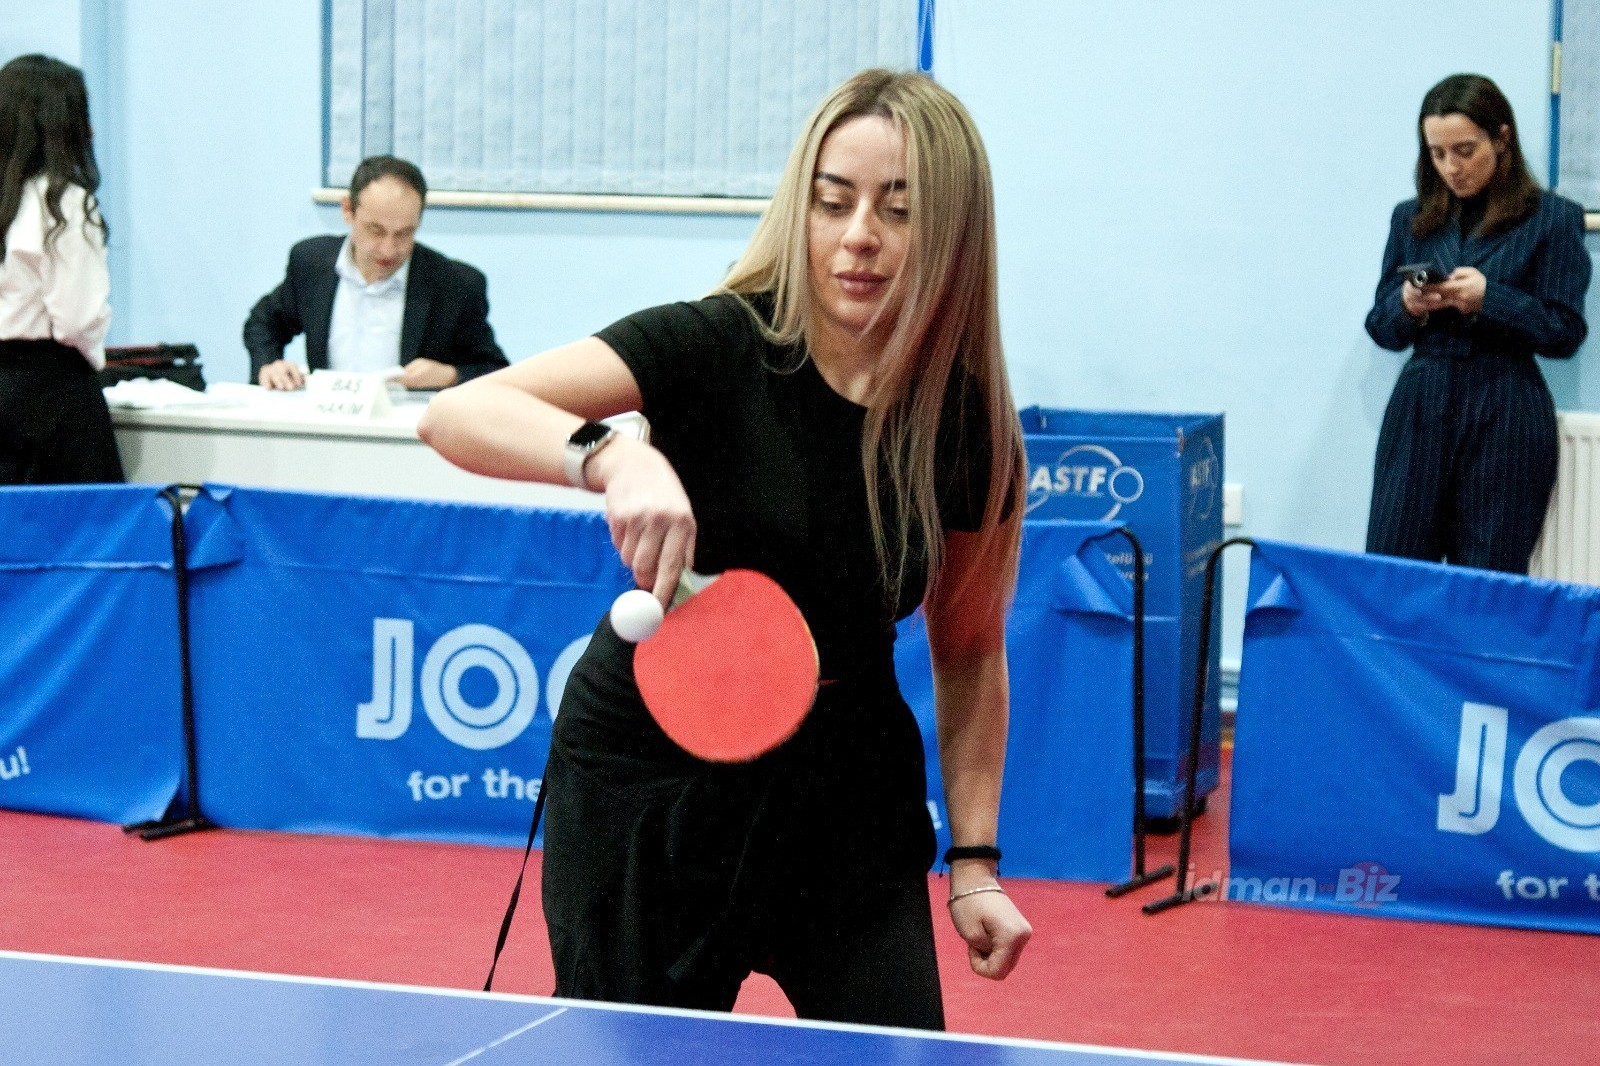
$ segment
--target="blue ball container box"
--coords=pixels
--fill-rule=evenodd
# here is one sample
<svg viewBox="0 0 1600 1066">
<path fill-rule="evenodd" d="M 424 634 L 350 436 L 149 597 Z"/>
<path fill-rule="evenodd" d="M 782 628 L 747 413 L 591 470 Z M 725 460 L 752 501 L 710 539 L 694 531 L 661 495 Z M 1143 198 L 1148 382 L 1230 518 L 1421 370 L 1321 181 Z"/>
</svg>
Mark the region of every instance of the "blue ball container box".
<svg viewBox="0 0 1600 1066">
<path fill-rule="evenodd" d="M 1124 522 L 1141 542 L 1146 556 L 1146 814 L 1152 818 L 1173 818 L 1181 807 L 1185 752 L 1198 665 L 1197 644 L 1207 556 L 1222 542 L 1224 420 L 1221 414 L 1110 412 L 1030 407 L 1020 411 L 1028 463 L 1027 517 Z M 1213 617 L 1196 795 L 1206 797 L 1218 785 L 1221 729 L 1219 698 L 1220 627 Z M 1133 569 L 1131 548 L 1111 557 L 1131 582 Z"/>
</svg>

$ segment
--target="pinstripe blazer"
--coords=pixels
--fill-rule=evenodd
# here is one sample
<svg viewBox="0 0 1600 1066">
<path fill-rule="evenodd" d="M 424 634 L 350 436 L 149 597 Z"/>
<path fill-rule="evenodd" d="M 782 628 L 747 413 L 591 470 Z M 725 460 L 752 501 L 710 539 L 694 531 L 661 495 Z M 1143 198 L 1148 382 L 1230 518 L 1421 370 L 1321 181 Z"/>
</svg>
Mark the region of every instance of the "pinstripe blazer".
<svg viewBox="0 0 1600 1066">
<path fill-rule="evenodd" d="M 1591 275 L 1591 260 L 1584 243 L 1584 212 L 1577 203 L 1544 191 L 1535 212 L 1516 226 L 1488 237 L 1464 236 L 1456 219 L 1427 237 L 1416 238 L 1410 228 L 1419 208 L 1416 198 L 1400 203 L 1394 210 L 1373 307 L 1366 319 L 1366 330 L 1378 345 L 1397 352 L 1413 345 L 1415 356 L 1462 359 L 1493 355 L 1569 358 L 1585 339 L 1584 299 Z M 1485 275 L 1486 285 L 1481 312 L 1468 316 L 1452 309 L 1434 312 L 1423 323 L 1406 313 L 1401 302 L 1402 279 L 1395 272 L 1400 265 L 1431 261 L 1448 273 L 1460 266 L 1475 267 Z"/>
</svg>

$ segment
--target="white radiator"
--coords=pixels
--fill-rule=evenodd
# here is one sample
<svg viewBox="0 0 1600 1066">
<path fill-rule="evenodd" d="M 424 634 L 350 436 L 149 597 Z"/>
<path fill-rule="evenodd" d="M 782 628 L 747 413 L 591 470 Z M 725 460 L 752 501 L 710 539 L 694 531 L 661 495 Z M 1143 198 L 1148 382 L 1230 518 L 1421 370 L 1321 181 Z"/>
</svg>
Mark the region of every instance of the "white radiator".
<svg viewBox="0 0 1600 1066">
<path fill-rule="evenodd" d="M 1559 461 L 1557 480 L 1539 543 L 1531 557 L 1529 574 L 1564 581 L 1600 585 L 1600 413 L 1562 412 L 1558 415 Z"/>
</svg>

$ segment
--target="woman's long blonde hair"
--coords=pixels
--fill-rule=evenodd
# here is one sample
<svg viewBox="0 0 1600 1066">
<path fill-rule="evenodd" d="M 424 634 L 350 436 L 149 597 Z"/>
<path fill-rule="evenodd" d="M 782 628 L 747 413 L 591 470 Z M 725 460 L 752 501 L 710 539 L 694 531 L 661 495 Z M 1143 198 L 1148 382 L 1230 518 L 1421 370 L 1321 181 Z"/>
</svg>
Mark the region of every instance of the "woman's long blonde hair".
<svg viewBox="0 0 1600 1066">
<path fill-rule="evenodd" d="M 878 363 L 863 432 L 862 456 L 873 535 L 888 594 L 896 600 L 911 560 L 913 528 L 927 548 L 928 597 L 976 597 L 963 606 L 989 619 L 1005 612 L 1016 575 L 1025 477 L 1020 427 L 1005 372 L 998 318 L 993 190 L 986 154 L 971 117 L 957 99 L 926 75 L 874 69 L 860 72 L 831 93 L 812 114 L 790 156 L 772 200 L 743 256 L 734 264 L 720 289 L 745 297 L 768 293 L 775 302 L 769 337 L 791 346 L 816 337 L 816 311 L 809 279 L 807 229 L 817 162 L 823 141 L 832 130 L 858 116 L 880 116 L 895 124 L 905 146 L 911 231 L 907 259 L 884 306 L 901 308 Z M 986 415 L 988 441 L 959 441 L 961 455 L 989 455 L 988 491 L 975 560 L 1002 580 L 970 587 L 974 572 L 944 575 L 944 534 L 936 493 L 937 438 L 942 417 L 957 417 L 973 403 Z M 882 503 L 885 478 L 899 521 L 887 521 Z"/>
</svg>

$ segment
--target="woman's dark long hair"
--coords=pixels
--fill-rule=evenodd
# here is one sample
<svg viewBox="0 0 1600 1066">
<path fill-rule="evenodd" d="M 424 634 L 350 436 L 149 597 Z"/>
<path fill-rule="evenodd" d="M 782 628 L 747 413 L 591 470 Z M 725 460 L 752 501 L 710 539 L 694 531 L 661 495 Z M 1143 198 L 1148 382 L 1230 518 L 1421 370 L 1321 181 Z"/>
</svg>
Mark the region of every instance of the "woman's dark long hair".
<svg viewBox="0 0 1600 1066">
<path fill-rule="evenodd" d="M 1487 236 L 1508 228 L 1532 214 L 1537 208 L 1541 189 L 1529 171 L 1521 149 L 1513 111 L 1506 97 L 1490 79 L 1474 74 L 1457 74 L 1444 79 L 1428 91 L 1424 98 L 1417 123 L 1419 154 L 1415 174 L 1420 209 L 1412 224 L 1413 235 L 1422 237 L 1436 232 L 1450 220 L 1458 202 L 1434 167 L 1422 125 L 1427 118 L 1461 114 L 1488 133 L 1493 148 L 1498 148 L 1501 128 L 1507 129 L 1506 143 L 1485 190 L 1487 196 L 1486 211 L 1475 235 Z"/>
<path fill-rule="evenodd" d="M 101 177 L 94 157 L 85 82 L 80 69 L 44 55 L 32 54 L 18 57 L 0 67 L 0 261 L 5 257 L 5 238 L 18 213 L 26 185 L 41 174 L 47 176 L 43 205 L 50 220 L 45 232 L 46 245 L 55 240 L 67 224 L 61 201 L 69 185 L 76 185 L 86 191 L 84 226 L 95 225 L 105 234 L 108 229 L 100 215 L 96 195 Z"/>
</svg>

